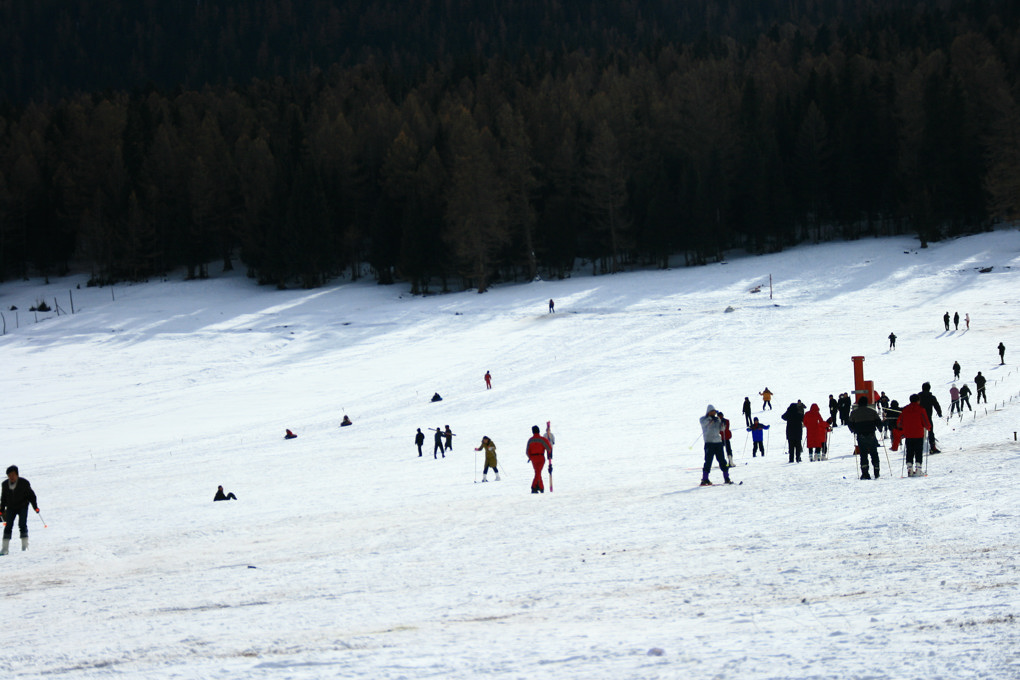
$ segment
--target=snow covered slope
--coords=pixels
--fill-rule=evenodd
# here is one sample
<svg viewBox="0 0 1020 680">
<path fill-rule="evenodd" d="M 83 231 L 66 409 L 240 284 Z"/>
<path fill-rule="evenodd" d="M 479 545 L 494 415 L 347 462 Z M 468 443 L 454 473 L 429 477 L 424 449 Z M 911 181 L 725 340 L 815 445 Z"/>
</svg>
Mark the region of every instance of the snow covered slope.
<svg viewBox="0 0 1020 680">
<path fill-rule="evenodd" d="M 533 283 L 423 298 L 364 281 L 305 292 L 259 289 L 239 275 L 87 290 L 81 277 L 2 284 L 0 297 L 7 334 L 0 338 L 0 439 L 4 466 L 16 463 L 38 493 L 43 520 L 30 516 L 31 549 L 0 558 L 0 594 L 7 623 L 0 634 L 0 665 L 9 677 L 280 678 L 1020 678 L 1019 492 L 1010 480 L 1020 458 L 1020 232 L 1010 229 L 917 248 L 909 238 L 810 246 L 698 268 Z M 782 410 L 795 400 L 825 405 L 828 395 L 851 390 L 853 355 L 865 355 L 865 376 L 901 403 L 927 379 L 947 413 L 954 360 L 969 384 L 979 369 L 988 379 L 989 405 L 935 426 L 944 454 L 931 457 L 927 479 L 902 479 L 899 453 L 883 453 L 881 479 L 858 481 L 850 434 L 838 427 L 828 461 L 788 465 L 784 454 Z M 711 402 L 735 424 L 736 486 L 698 489 L 702 456 L 697 419 Z M 555 492 L 532 496 L 524 446 L 532 426 L 548 420 L 556 433 Z M 771 429 L 766 458 L 751 458 L 739 410 L 745 395 Z M 473 450 L 484 434 L 496 441 L 503 481 L 480 485 L 481 460 Z M 458 434 L 445 459 L 433 460 L 430 428 L 448 425 Z M 970 313 L 971 330 L 943 330 L 944 312 Z M 42 299 L 69 312 L 72 294 L 76 313 L 39 316 L 25 310 Z M 758 391 L 772 389 L 776 410 L 760 413 Z M 212 503 L 217 484 L 238 495 L 238 502 Z M 422 459 L 412 443 L 418 426 L 428 435 Z M 1006 345 L 1006 365 L 999 366 L 997 343 Z M 338 428 L 345 412 L 355 426 Z"/>
</svg>

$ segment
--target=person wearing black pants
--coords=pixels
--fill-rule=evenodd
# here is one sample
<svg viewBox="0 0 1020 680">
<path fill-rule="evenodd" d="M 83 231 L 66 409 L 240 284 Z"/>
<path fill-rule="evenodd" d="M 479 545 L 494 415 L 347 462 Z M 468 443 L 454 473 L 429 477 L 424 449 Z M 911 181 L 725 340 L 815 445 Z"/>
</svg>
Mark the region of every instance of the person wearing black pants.
<svg viewBox="0 0 1020 680">
<path fill-rule="evenodd" d="M 750 402 L 749 397 L 745 397 L 742 407 L 742 411 L 745 417 L 747 427 L 752 427 L 752 407 Z"/>
<path fill-rule="evenodd" d="M 415 436 L 415 444 L 417 448 L 418 452 L 418 457 L 422 457 L 423 454 L 422 449 L 425 439 L 425 437 L 420 428 L 417 428 L 417 432 Z"/>
<path fill-rule="evenodd" d="M 725 484 L 732 484 L 729 474 L 729 469 L 725 456 L 723 438 L 724 425 L 723 420 L 712 405 L 707 405 L 706 414 L 699 419 L 703 434 L 705 456 L 701 486 L 707 486 L 712 485 L 709 476 L 714 460 L 718 461 L 719 466 L 723 473 Z"/>
<path fill-rule="evenodd" d="M 789 450 L 789 463 L 800 462 L 803 451 L 802 436 L 803 438 L 803 414 L 797 403 L 791 403 L 786 411 L 782 414 L 781 418 L 787 421 L 786 430 L 786 434 Z"/>
<path fill-rule="evenodd" d="M 922 390 L 919 396 L 919 400 L 922 407 L 928 416 L 930 422 L 934 423 L 932 416 L 933 409 L 940 419 L 943 414 L 939 403 L 936 397 L 931 393 L 931 386 L 929 382 L 925 382 L 922 386 Z M 930 454 L 937 454 L 941 452 L 937 447 L 933 427 L 928 432 Z"/>
<path fill-rule="evenodd" d="M 984 398 L 986 404 L 987 404 L 986 385 L 986 379 L 979 370 L 974 379 L 977 394 L 976 403 L 981 403 L 982 397 Z"/>
<path fill-rule="evenodd" d="M 444 436 L 442 431 L 439 427 L 435 428 L 434 443 L 434 459 L 438 458 L 437 454 L 441 453 L 443 458 L 445 458 Z"/>
<path fill-rule="evenodd" d="M 28 549 L 28 535 L 27 518 L 28 506 L 31 504 L 37 514 L 39 510 L 36 496 L 28 480 L 19 476 L 18 466 L 13 465 L 7 468 L 7 481 L 3 482 L 0 494 L 0 513 L 5 523 L 0 551 L 0 555 L 7 555 L 16 517 L 18 524 L 23 551 Z"/>
<path fill-rule="evenodd" d="M 867 404 L 869 399 L 865 396 L 860 396 L 856 406 L 850 414 L 849 428 L 856 435 L 860 454 L 861 480 L 873 479 L 869 472 L 869 457 L 874 473 L 874 479 L 879 479 L 879 459 L 877 434 L 881 426 L 881 420 L 877 412 Z"/>
</svg>

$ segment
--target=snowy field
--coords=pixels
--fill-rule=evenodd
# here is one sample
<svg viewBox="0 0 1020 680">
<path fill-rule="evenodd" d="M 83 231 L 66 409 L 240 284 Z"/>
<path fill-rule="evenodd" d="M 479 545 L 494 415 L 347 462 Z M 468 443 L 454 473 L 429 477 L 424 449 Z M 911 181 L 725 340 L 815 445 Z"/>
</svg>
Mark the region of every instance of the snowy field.
<svg viewBox="0 0 1020 680">
<path fill-rule="evenodd" d="M 89 290 L 83 276 L 0 284 L 0 382 L 2 465 L 17 464 L 37 492 L 42 515 L 30 517 L 31 548 L 0 558 L 0 667 L 7 678 L 803 678 L 1020 678 L 1020 493 L 1012 475 L 1020 462 L 1020 231 L 1005 230 L 918 248 L 911 238 L 806 246 L 764 257 L 731 256 L 727 264 L 494 287 L 490 292 L 412 297 L 406 287 L 342 282 L 315 291 L 260 289 L 240 274 Z M 902 404 L 927 379 L 947 414 L 954 360 L 968 384 L 979 370 L 988 378 L 988 405 L 935 425 L 943 454 L 931 457 L 928 478 L 902 478 L 901 452 L 883 452 L 881 479 L 858 481 L 850 433 L 838 427 L 828 461 L 787 464 L 780 413 L 796 399 L 825 406 L 829 394 L 853 390 L 852 355 L 865 355 L 865 376 Z M 698 488 L 703 457 L 697 420 L 711 402 L 734 422 L 735 486 Z M 524 447 L 532 425 L 548 420 L 556 433 L 554 492 L 532 496 Z M 771 429 L 766 458 L 752 458 L 739 411 L 745 395 Z M 481 461 L 473 450 L 485 434 L 497 443 L 502 482 L 480 484 Z M 434 461 L 430 428 L 449 424 L 457 434 L 452 451 Z M 76 314 L 38 315 L 26 310 L 42 299 L 69 312 L 71 290 Z M 942 314 L 970 313 L 970 329 L 944 331 Z M 758 393 L 769 386 L 776 410 L 761 412 Z M 417 427 L 429 436 L 421 459 L 412 442 Z M 213 504 L 219 483 L 240 500 Z M 345 412 L 355 426 L 338 428 Z"/>
</svg>

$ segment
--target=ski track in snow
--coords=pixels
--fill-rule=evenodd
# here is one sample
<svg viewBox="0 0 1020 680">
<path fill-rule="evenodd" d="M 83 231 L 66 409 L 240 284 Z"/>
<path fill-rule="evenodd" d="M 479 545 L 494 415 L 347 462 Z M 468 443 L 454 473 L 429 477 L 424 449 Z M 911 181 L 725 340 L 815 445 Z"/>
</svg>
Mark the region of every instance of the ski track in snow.
<svg viewBox="0 0 1020 680">
<path fill-rule="evenodd" d="M 908 238 L 810 246 L 696 268 L 496 286 L 488 292 L 411 297 L 403 287 L 344 282 L 311 292 L 259 289 L 237 274 L 202 282 L 169 281 L 74 291 L 76 314 L 36 318 L 24 310 L 39 300 L 62 300 L 81 278 L 0 284 L 7 335 L 0 337 L 3 452 L 34 485 L 47 526 L 30 516 L 31 550 L 0 558 L 0 588 L 9 624 L 0 635 L 0 665 L 15 678 L 477 678 L 1020 678 L 1018 534 L 1020 494 L 1002 480 L 1019 461 L 1020 373 L 1012 362 L 1020 353 L 1020 231 L 1005 230 L 919 247 Z M 865 355 L 865 376 L 901 404 L 928 379 L 948 416 L 952 361 L 960 361 L 966 383 L 981 369 L 992 403 L 935 424 L 943 454 L 931 457 L 926 479 L 902 479 L 901 452 L 882 451 L 880 480 L 859 481 L 846 427 L 833 431 L 828 461 L 786 464 L 782 411 L 797 398 L 827 410 L 827 395 L 853 390 L 851 355 Z M 736 486 L 700 488 L 700 416 L 709 402 L 726 412 L 733 425 Z M 532 423 L 555 431 L 555 492 L 534 497 L 523 449 Z M 769 430 L 766 458 L 751 458 L 739 406 L 746 395 Z M 475 451 L 483 434 L 496 441 L 503 482 L 482 484 Z M 432 460 L 432 428 L 449 424 L 458 435 L 445 459 Z M 944 311 L 971 313 L 971 330 L 943 330 Z M 238 494 L 238 502 L 211 503 L 217 483 Z M 417 426 L 427 434 L 421 459 L 411 443 Z M 760 390 L 772 389 L 774 410 L 761 412 Z M 999 366 L 995 345 L 1006 344 L 1006 366 Z M 337 427 L 346 412 L 356 425 Z"/>
</svg>

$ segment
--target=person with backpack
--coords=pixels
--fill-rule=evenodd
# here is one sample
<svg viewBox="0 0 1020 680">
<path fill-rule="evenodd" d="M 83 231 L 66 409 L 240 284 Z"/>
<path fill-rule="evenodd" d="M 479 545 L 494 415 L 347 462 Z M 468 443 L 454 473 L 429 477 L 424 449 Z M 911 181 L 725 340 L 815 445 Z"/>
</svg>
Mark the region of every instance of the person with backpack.
<svg viewBox="0 0 1020 680">
<path fill-rule="evenodd" d="M 7 555 L 16 518 L 17 519 L 22 548 L 22 552 L 28 549 L 28 535 L 27 516 L 29 504 L 39 514 L 39 509 L 36 495 L 28 480 L 19 476 L 19 468 L 15 465 L 11 465 L 6 469 L 7 479 L 3 484 L 0 493 L 0 514 L 5 525 L 0 546 L 0 555 Z"/>
<path fill-rule="evenodd" d="M 752 443 L 752 457 L 756 457 L 757 452 L 760 451 L 762 456 L 765 457 L 764 438 L 764 431 L 771 427 L 760 423 L 758 417 L 754 417 L 752 425 L 746 429 L 751 433 Z"/>
<path fill-rule="evenodd" d="M 866 480 L 873 479 L 869 472 L 869 457 L 874 473 L 874 479 L 879 479 L 880 472 L 877 433 L 881 425 L 881 421 L 877 412 L 867 404 L 869 399 L 865 396 L 860 396 L 856 406 L 851 413 L 848 425 L 850 429 L 856 436 L 860 455 L 861 479 Z"/>
</svg>

